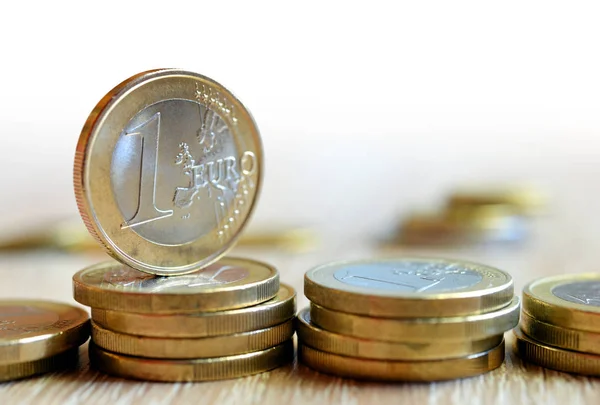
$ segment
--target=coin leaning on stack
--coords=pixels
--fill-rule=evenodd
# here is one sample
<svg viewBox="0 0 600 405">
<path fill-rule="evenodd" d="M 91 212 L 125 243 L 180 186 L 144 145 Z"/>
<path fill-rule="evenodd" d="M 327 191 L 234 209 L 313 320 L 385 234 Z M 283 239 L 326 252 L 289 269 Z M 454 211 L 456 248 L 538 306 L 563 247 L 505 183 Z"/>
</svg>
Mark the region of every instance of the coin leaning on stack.
<svg viewBox="0 0 600 405">
<path fill-rule="evenodd" d="M 550 369 L 583 375 L 600 376 L 600 274 L 589 273 L 554 276 L 536 280 L 527 285 L 523 291 L 523 312 L 521 318 L 520 328 L 515 329 L 515 350 L 522 359 Z"/>
<path fill-rule="evenodd" d="M 295 314 L 295 293 L 291 287 L 280 285 L 278 271 L 266 264 L 249 260 L 223 257 L 239 237 L 254 207 L 262 180 L 262 147 L 258 130 L 249 112 L 227 89 L 210 79 L 195 73 L 172 69 L 142 72 L 126 80 L 108 93 L 92 111 L 81 133 L 75 154 L 74 185 L 79 211 L 89 231 L 116 261 L 102 263 L 80 271 L 73 277 L 74 295 L 77 301 L 92 308 L 92 339 L 90 357 L 92 366 L 106 372 L 125 377 L 162 381 L 198 381 L 238 377 L 266 371 L 290 362 L 293 358 L 293 318 Z"/>
<path fill-rule="evenodd" d="M 504 359 L 504 333 L 517 325 L 519 317 L 519 300 L 514 295 L 512 278 L 506 272 L 477 264 L 439 259 L 404 258 L 388 260 L 343 262 L 320 266 L 305 274 L 305 294 L 311 302 L 310 309 L 301 310 L 296 321 L 299 343 L 299 360 L 317 371 L 351 378 L 375 380 L 424 381 L 445 380 L 473 376 L 490 371 L 500 366 Z"/>
</svg>

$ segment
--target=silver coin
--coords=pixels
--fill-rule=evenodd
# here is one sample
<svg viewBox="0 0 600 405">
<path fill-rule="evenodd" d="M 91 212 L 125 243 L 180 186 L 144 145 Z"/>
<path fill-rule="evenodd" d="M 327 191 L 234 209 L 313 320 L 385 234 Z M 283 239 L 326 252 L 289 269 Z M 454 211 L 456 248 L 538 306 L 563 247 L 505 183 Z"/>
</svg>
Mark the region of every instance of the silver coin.
<svg viewBox="0 0 600 405">
<path fill-rule="evenodd" d="M 588 281 L 586 282 L 576 282 L 559 285 L 552 289 L 552 292 L 555 296 L 564 300 L 578 304 L 596 306 L 600 307 L 600 281 Z"/>
</svg>

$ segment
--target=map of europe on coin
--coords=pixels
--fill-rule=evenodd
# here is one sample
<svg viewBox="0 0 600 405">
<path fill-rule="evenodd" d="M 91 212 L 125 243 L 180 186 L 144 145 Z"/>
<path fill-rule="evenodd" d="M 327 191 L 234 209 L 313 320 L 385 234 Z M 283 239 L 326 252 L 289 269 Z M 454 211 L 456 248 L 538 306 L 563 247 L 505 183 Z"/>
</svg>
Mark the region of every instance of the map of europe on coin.
<svg viewBox="0 0 600 405">
<path fill-rule="evenodd" d="M 91 232 L 115 258 L 139 270 L 162 275 L 184 274 L 196 270 L 216 261 L 232 247 L 254 207 L 262 177 L 262 149 L 258 130 L 248 111 L 228 90 L 212 80 L 197 74 L 176 70 L 159 70 L 140 74 L 123 82 L 102 99 L 89 117 L 80 137 L 75 160 L 75 190 L 81 214 Z"/>
</svg>

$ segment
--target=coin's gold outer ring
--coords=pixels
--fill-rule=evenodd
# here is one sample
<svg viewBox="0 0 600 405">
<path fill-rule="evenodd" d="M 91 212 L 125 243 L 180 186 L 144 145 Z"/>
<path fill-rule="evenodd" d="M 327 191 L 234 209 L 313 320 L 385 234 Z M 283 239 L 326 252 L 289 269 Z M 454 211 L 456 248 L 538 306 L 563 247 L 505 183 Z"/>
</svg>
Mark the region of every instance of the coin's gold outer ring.
<svg viewBox="0 0 600 405">
<path fill-rule="evenodd" d="M 474 376 L 489 372 L 501 366 L 504 360 L 505 352 L 505 344 L 503 339 L 500 344 L 488 351 L 460 358 L 454 359 L 406 362 L 408 361 L 390 361 L 365 359 L 343 356 L 314 349 L 303 344 L 299 344 L 298 354 L 300 362 L 320 372 L 362 380 L 405 381 L 419 381 L 424 382 L 449 380 Z"/>
<path fill-rule="evenodd" d="M 515 338 L 514 347 L 517 354 L 524 360 L 546 368 L 564 372 L 593 376 L 600 376 L 600 356 L 593 354 L 582 353 L 574 351 L 565 350 L 560 348 L 548 346 L 529 337 L 522 332 L 519 328 L 514 328 Z"/>
<path fill-rule="evenodd" d="M 83 128 L 76 148 L 73 175 L 75 197 L 80 214 L 88 230 L 112 257 L 138 270 L 153 274 L 168 276 L 189 273 L 212 264 L 231 250 L 251 217 L 262 186 L 263 166 L 263 147 L 258 129 L 249 111 L 232 93 L 215 81 L 199 74 L 177 69 L 157 69 L 137 74 L 119 84 L 103 97 L 90 114 Z M 195 84 L 206 86 L 212 93 L 222 95 L 236 110 L 235 127 L 233 131 L 231 117 L 222 117 L 234 134 L 234 142 L 250 145 L 249 151 L 256 155 L 257 171 L 254 194 L 241 220 L 235 223 L 237 228 L 225 243 L 219 240 L 216 229 L 189 243 L 171 246 L 153 243 L 139 235 L 130 228 L 121 229 L 121 224 L 125 222 L 114 198 L 110 197 L 112 189 L 109 173 L 112 150 L 121 132 L 133 116 L 147 106 L 168 99 L 195 100 Z"/>
<path fill-rule="evenodd" d="M 10 300 L 1 300 L 0 305 L 0 312 L 3 306 L 28 306 L 45 310 L 54 313 L 57 317 L 56 321 L 51 325 L 40 329 L 34 328 L 30 325 L 23 325 L 29 330 L 25 330 L 18 336 L 3 338 L 0 329 L 0 366 L 18 363 L 28 363 L 47 358 L 80 346 L 86 342 L 90 335 L 90 325 L 88 313 L 81 308 L 61 303 L 48 301 Z"/>
<path fill-rule="evenodd" d="M 465 340 L 454 342 L 441 342 L 424 337 L 421 342 L 389 342 L 367 339 L 357 338 L 345 335 L 337 334 L 321 329 L 310 322 L 310 310 L 306 307 L 297 316 L 297 329 L 298 339 L 300 343 L 318 350 L 345 356 L 370 359 L 409 361 L 437 360 L 463 357 L 490 350 L 500 344 L 503 339 L 503 334 L 496 335 L 482 340 Z"/>
<path fill-rule="evenodd" d="M 536 280 L 526 285 L 523 291 L 523 310 L 541 322 L 548 323 L 562 328 L 573 329 L 597 333 L 600 333 L 600 307 L 596 306 L 579 304 L 567 301 L 556 296 L 552 293 L 553 289 L 561 285 L 570 283 L 590 281 L 600 281 L 600 274 L 596 273 L 585 273 L 581 274 L 568 274 L 548 277 Z"/>
<path fill-rule="evenodd" d="M 73 276 L 73 287 L 74 299 L 81 304 L 94 308 L 137 313 L 154 314 L 174 314 L 222 311 L 247 307 L 260 304 L 271 299 L 277 295 L 279 288 L 279 275 L 277 269 L 261 262 L 245 259 L 227 257 L 222 259 L 223 262 L 241 265 L 249 263 L 269 269 L 268 275 L 260 278 L 252 275 L 239 281 L 187 293 L 165 292 L 142 292 L 128 291 L 121 289 L 112 289 L 86 283 L 83 278 L 84 272 L 91 270 L 99 266 L 105 266 L 109 269 L 119 263 L 113 262 L 101 263 L 82 270 Z"/>
<path fill-rule="evenodd" d="M 417 318 L 459 316 L 478 314 L 495 311 L 509 305 L 514 295 L 514 285 L 512 277 L 507 273 L 491 267 L 469 262 L 436 258 L 403 257 L 394 259 L 347 261 L 335 262 L 319 266 L 307 272 L 304 278 L 304 293 L 310 301 L 327 308 L 344 312 L 377 317 L 401 318 Z M 453 292 L 446 292 L 435 294 L 391 292 L 349 285 L 334 278 L 333 273 L 347 265 L 394 262 L 400 261 L 446 262 L 478 267 L 486 273 L 481 282 L 471 287 Z"/>
<path fill-rule="evenodd" d="M 294 354 L 293 340 L 290 340 L 282 344 L 262 351 L 253 352 L 240 355 L 214 358 L 185 360 L 147 359 L 121 355 L 102 350 L 95 345 L 91 344 L 89 350 L 91 367 L 106 373 L 126 378 L 151 381 L 174 382 L 209 381 L 236 378 L 265 372 L 293 362 Z"/>
<path fill-rule="evenodd" d="M 461 317 L 431 318 L 413 319 L 415 318 L 401 319 L 379 318 L 367 317 L 334 311 L 314 304 L 311 305 L 310 317 L 313 323 L 323 329 L 334 333 L 368 339 L 383 341 L 404 343 L 408 342 L 421 343 L 425 339 L 432 342 L 453 342 L 466 340 L 479 340 L 502 334 L 518 325 L 519 319 L 519 299 L 515 296 L 509 306 L 491 313 Z"/>
<path fill-rule="evenodd" d="M 296 294 L 293 288 L 285 284 L 280 284 L 280 289 L 276 297 L 261 304 L 241 309 L 204 313 L 176 314 L 165 315 L 151 314 L 140 314 L 92 308 L 92 320 L 104 328 L 120 333 L 151 337 L 163 337 L 167 335 L 171 338 L 197 338 L 211 336 L 218 336 L 258 330 L 274 326 L 294 317 L 296 312 Z"/>
<path fill-rule="evenodd" d="M 553 346 L 569 350 L 593 354 L 600 355 L 600 334 L 591 332 L 562 328 L 537 320 L 525 312 L 521 314 L 520 327 L 523 333 L 535 340 L 547 345 Z"/>
<path fill-rule="evenodd" d="M 139 357 L 162 359 L 191 359 L 230 356 L 263 350 L 280 344 L 292 338 L 294 331 L 294 321 L 291 319 L 278 325 L 272 327 L 249 332 L 212 337 L 194 338 L 170 338 L 166 332 L 163 338 L 145 337 L 116 333 L 92 323 L 92 341 L 99 347 L 110 352 Z"/>
<path fill-rule="evenodd" d="M 78 348 L 73 349 L 44 358 L 31 361 L 7 364 L 0 365 L 0 382 L 15 380 L 30 377 L 37 375 L 75 367 L 78 363 Z"/>
</svg>

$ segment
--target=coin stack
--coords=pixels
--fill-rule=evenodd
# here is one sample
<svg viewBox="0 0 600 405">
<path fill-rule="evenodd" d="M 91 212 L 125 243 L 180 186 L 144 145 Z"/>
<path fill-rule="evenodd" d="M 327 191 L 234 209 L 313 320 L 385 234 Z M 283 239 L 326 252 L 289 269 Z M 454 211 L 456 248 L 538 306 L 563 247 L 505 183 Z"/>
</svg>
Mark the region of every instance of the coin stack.
<svg viewBox="0 0 600 405">
<path fill-rule="evenodd" d="M 75 366 L 78 360 L 78 348 L 89 339 L 89 316 L 83 309 L 64 304 L 44 301 L 10 300 L 0 302 L 0 382 L 19 379 Z"/>
<path fill-rule="evenodd" d="M 293 360 L 293 320 L 295 313 L 295 293 L 291 287 L 279 284 L 278 270 L 268 265 L 250 260 L 223 257 L 239 237 L 255 205 L 262 179 L 262 148 L 258 130 L 248 111 L 227 89 L 206 77 L 186 71 L 166 69 L 141 73 L 128 79 L 109 92 L 96 106 L 84 126 L 76 149 L 74 173 L 75 194 L 81 215 L 89 231 L 116 261 L 99 264 L 82 270 L 73 277 L 74 295 L 77 301 L 92 308 L 92 340 L 90 356 L 92 366 L 108 373 L 131 378 L 164 381 L 198 381 L 237 377 L 269 370 Z"/>
<path fill-rule="evenodd" d="M 469 377 L 490 371 L 500 366 L 504 359 L 504 333 L 517 325 L 519 317 L 519 299 L 514 296 L 512 276 L 500 270 L 476 264 L 449 260 L 404 258 L 405 259 L 332 263 L 311 270 L 305 274 L 305 294 L 311 302 L 311 307 L 300 312 L 297 321 L 300 361 L 317 371 L 352 378 L 378 380 L 431 381 Z"/>
<path fill-rule="evenodd" d="M 592 274 L 563 275 L 544 278 L 532 282 L 526 286 L 523 292 L 523 311 L 521 317 L 520 328 L 515 329 L 515 351 L 525 360 L 544 367 L 560 371 L 585 375 L 600 376 L 600 274 Z"/>
</svg>

